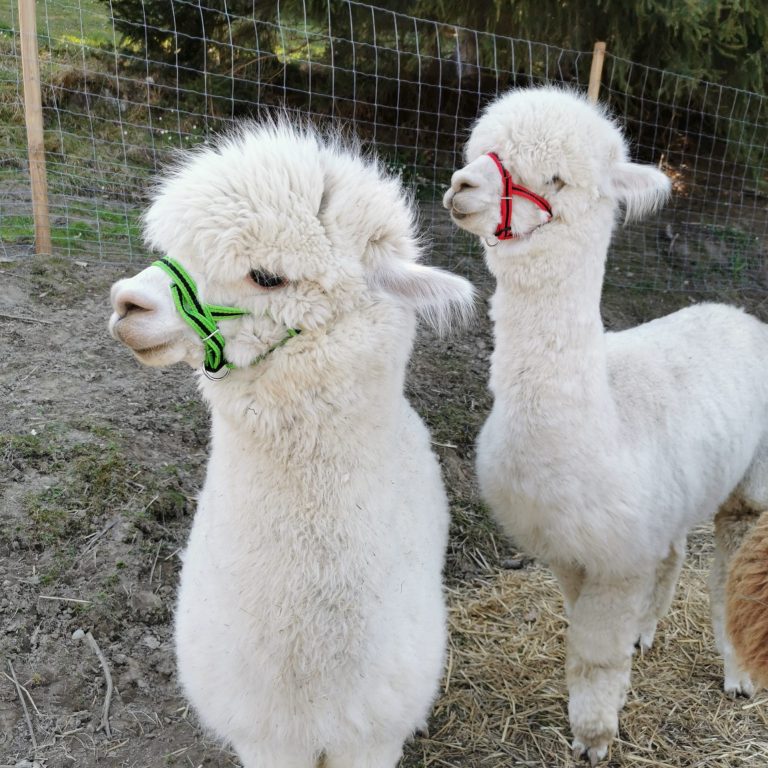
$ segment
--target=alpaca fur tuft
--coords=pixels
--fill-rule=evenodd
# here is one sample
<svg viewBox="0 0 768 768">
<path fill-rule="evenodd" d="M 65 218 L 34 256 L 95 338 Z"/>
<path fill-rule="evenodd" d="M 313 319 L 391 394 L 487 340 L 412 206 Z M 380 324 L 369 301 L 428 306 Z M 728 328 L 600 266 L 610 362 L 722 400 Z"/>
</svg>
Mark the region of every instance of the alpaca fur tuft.
<svg viewBox="0 0 768 768">
<path fill-rule="evenodd" d="M 199 387 L 211 410 L 211 451 L 204 482 L 183 562 L 175 621 L 175 641 L 180 683 L 208 729 L 235 748 L 245 768 L 313 768 L 322 758 L 325 768 L 395 768 L 405 739 L 424 724 L 439 686 L 446 644 L 446 619 L 441 577 L 449 526 L 448 503 L 427 429 L 403 396 L 405 373 L 420 312 L 442 327 L 471 309 L 473 291 L 467 280 L 421 264 L 413 204 L 398 181 L 340 141 L 280 122 L 247 126 L 212 145 L 189 154 L 161 180 L 144 221 L 148 244 L 181 264 L 196 282 L 203 302 L 246 309 L 249 314 L 219 321 L 226 361 L 235 366 L 215 381 L 199 374 Z M 144 364 L 161 366 L 183 361 L 199 369 L 203 357 L 201 340 L 175 311 L 166 273 L 154 265 L 113 286 L 110 329 Z M 271 275 L 272 288 L 258 285 L 263 274 Z M 290 328 L 301 331 L 283 343 Z"/>
<path fill-rule="evenodd" d="M 736 654 L 757 685 L 768 689 L 768 513 L 763 513 L 751 532 L 744 538 L 730 566 L 727 587 L 727 629 Z"/>
</svg>

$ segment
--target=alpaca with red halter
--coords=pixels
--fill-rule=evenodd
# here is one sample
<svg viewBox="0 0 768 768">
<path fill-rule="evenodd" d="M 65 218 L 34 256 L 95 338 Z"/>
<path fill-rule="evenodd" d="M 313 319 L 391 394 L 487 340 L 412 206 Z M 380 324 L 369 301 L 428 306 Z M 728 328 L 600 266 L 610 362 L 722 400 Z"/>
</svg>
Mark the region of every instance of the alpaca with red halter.
<svg viewBox="0 0 768 768">
<path fill-rule="evenodd" d="M 443 200 L 456 224 L 485 242 L 485 262 L 497 281 L 490 308 L 495 340 L 489 383 L 495 403 L 477 441 L 477 470 L 481 493 L 502 527 L 520 545 L 549 565 L 559 582 L 568 619 L 566 671 L 573 753 L 595 763 L 607 755 L 629 687 L 633 649 L 651 647 L 659 619 L 668 611 L 685 552 L 686 532 L 701 522 L 715 518 L 716 554 L 711 577 L 712 618 L 716 644 L 724 659 L 724 686 L 727 693 L 750 695 L 754 685 L 734 654 L 725 625 L 724 587 L 729 538 L 746 519 L 739 502 L 750 508 L 768 508 L 768 327 L 738 309 L 718 304 L 697 305 L 619 333 L 606 333 L 599 313 L 607 250 L 622 207 L 628 220 L 653 211 L 669 195 L 671 183 L 659 168 L 629 161 L 626 139 L 604 111 L 577 94 L 557 88 L 534 88 L 509 92 L 489 105 L 473 128 L 465 149 L 466 165 L 455 172 Z"/>
</svg>

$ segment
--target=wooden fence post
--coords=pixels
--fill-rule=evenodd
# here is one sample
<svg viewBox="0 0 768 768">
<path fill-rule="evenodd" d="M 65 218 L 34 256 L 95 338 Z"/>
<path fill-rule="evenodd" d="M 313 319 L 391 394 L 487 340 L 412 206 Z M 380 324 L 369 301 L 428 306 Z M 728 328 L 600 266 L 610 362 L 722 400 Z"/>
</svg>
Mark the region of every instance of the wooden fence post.
<svg viewBox="0 0 768 768">
<path fill-rule="evenodd" d="M 35 232 L 35 254 L 52 254 L 46 172 L 40 73 L 38 53 L 35 8 L 35 0 L 18 0 L 26 129 L 27 133 L 29 164 Z"/>
<path fill-rule="evenodd" d="M 589 80 L 588 95 L 589 100 L 593 103 L 598 102 L 604 59 L 606 50 L 606 46 L 605 42 L 595 42 Z"/>
</svg>

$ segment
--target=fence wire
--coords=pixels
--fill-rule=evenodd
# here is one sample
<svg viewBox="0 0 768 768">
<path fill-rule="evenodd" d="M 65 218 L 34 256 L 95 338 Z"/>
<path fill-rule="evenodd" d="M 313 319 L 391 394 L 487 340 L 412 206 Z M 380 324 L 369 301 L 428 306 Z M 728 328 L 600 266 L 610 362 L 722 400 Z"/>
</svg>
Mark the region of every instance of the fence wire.
<svg viewBox="0 0 768 768">
<path fill-rule="evenodd" d="M 336 122 L 360 136 L 415 193 L 433 260 L 466 274 L 479 256 L 475 240 L 454 228 L 439 201 L 453 171 L 462 165 L 461 147 L 484 104 L 509 88 L 559 82 L 586 90 L 592 54 L 505 37 L 385 10 L 354 1 L 314 3 L 312 13 L 301 0 L 266 3 L 237 0 L 167 0 L 165 22 L 158 22 L 153 3 L 136 0 L 134 18 L 121 18 L 108 0 L 40 0 L 37 5 L 52 234 L 55 252 L 74 260 L 131 263 L 145 260 L 139 221 L 152 180 L 177 151 L 205 142 L 234 123 L 278 108 L 321 122 Z M 768 278 L 765 268 L 768 186 L 766 162 L 765 97 L 666 72 L 613 57 L 607 53 L 601 95 L 625 126 L 637 159 L 660 164 L 674 181 L 674 201 L 654 218 L 621 229 L 611 249 L 606 280 L 611 284 L 648 290 L 719 291 L 726 289 L 765 289 Z M 25 148 L 16 3 L 8 0 L 4 19 L 0 14 L 0 103 L 6 140 L 0 150 L 0 239 L 5 257 L 11 259 L 33 234 Z"/>
</svg>

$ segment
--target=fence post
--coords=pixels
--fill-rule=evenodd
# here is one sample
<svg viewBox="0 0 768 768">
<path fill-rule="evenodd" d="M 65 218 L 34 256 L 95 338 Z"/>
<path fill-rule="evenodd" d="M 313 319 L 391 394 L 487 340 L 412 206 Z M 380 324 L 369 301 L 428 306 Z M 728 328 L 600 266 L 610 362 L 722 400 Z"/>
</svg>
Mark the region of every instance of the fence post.
<svg viewBox="0 0 768 768">
<path fill-rule="evenodd" d="M 25 117 L 35 233 L 35 254 L 52 254 L 51 243 L 46 170 L 40 74 L 36 27 L 35 0 L 18 0 L 24 96 Z"/>
<path fill-rule="evenodd" d="M 590 73 L 588 91 L 588 98 L 593 103 L 598 102 L 604 59 L 606 50 L 606 46 L 605 42 L 596 42 L 593 51 L 593 56 Z"/>
</svg>

